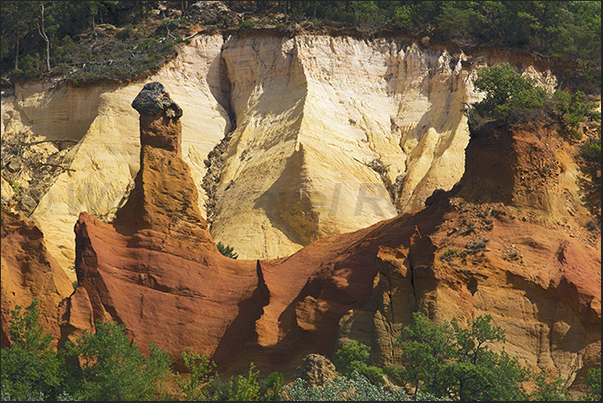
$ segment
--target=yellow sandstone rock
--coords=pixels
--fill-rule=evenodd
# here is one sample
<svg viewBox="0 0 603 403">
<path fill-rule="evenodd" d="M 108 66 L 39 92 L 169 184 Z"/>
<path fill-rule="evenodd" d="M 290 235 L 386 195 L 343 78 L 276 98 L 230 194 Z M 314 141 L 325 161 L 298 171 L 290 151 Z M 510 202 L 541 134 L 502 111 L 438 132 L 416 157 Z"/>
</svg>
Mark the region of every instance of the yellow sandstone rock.
<svg viewBox="0 0 603 403">
<path fill-rule="evenodd" d="M 41 198 L 31 216 L 45 235 L 48 250 L 65 269 L 74 264 L 73 227 L 81 210 L 109 221 L 127 193 L 139 167 L 138 117 L 130 103 L 146 82 L 159 81 L 182 108 L 183 159 L 188 163 L 199 194 L 199 206 L 205 218 L 208 196 L 202 186 L 208 155 L 227 133 L 231 135 L 220 174 L 216 178 L 211 232 L 214 239 L 234 247 L 240 259 L 274 258 L 286 256 L 324 236 L 356 230 L 421 206 L 436 188 L 448 190 L 461 178 L 464 168 L 464 151 L 469 139 L 465 107 L 481 98 L 471 84 L 477 67 L 505 61 L 500 55 L 485 57 L 471 63 L 462 51 L 451 54 L 446 49 L 427 48 L 402 38 L 360 39 L 346 36 L 300 35 L 289 37 L 266 32 L 250 35 L 197 36 L 154 76 L 131 84 L 103 84 L 81 88 L 51 88 L 51 84 L 28 84 L 16 87 L 14 96 L 2 98 L 2 140 L 26 131 L 41 140 L 71 140 L 75 141 L 46 143 L 47 155 L 63 150 L 69 169 L 58 174 Z M 554 75 L 528 67 L 524 73 L 536 78 L 550 91 L 556 83 Z M 28 186 L 40 186 L 24 176 L 20 179 Z"/>
</svg>

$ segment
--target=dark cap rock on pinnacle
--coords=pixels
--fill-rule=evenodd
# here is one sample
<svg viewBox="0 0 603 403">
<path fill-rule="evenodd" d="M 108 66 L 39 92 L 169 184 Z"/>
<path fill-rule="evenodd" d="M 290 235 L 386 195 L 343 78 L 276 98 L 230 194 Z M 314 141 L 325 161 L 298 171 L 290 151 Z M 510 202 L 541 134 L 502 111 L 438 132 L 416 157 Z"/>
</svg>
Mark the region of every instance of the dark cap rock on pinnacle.
<svg viewBox="0 0 603 403">
<path fill-rule="evenodd" d="M 141 114 L 154 115 L 165 111 L 167 117 L 174 118 L 178 118 L 182 116 L 182 110 L 170 97 L 168 92 L 166 92 L 162 84 L 158 82 L 152 82 L 145 85 L 132 103 L 132 107 L 137 110 Z"/>
</svg>

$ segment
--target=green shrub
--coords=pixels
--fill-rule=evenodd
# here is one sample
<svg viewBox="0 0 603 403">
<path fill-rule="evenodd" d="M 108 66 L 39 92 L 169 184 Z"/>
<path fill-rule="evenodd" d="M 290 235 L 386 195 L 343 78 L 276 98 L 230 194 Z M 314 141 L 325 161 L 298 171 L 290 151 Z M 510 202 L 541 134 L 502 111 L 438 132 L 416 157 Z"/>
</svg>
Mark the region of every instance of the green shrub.
<svg viewBox="0 0 603 403">
<path fill-rule="evenodd" d="M 191 350 L 191 352 L 183 351 L 182 356 L 186 367 L 190 373 L 184 377 L 177 377 L 176 382 L 180 389 L 183 398 L 188 401 L 197 400 L 206 400 L 209 395 L 208 388 L 211 382 L 217 377 L 216 364 L 203 355 L 199 355 Z"/>
<path fill-rule="evenodd" d="M 443 254 L 444 257 L 448 257 L 453 255 L 458 252 L 458 249 L 456 249 L 448 248 Z"/>
<path fill-rule="evenodd" d="M 567 389 L 563 386 L 564 380 L 558 377 L 549 377 L 546 373 L 542 373 L 533 374 L 532 377 L 536 385 L 536 389 L 529 394 L 529 400 L 538 401 L 565 401 L 569 400 L 567 393 Z"/>
<path fill-rule="evenodd" d="M 256 26 L 256 22 L 249 20 L 242 20 L 238 25 L 239 28 L 248 29 L 254 28 Z"/>
<path fill-rule="evenodd" d="M 601 115 L 597 109 L 597 103 L 587 99 L 584 93 L 577 91 L 572 94 L 562 91 L 556 91 L 552 96 L 553 107 L 558 116 L 560 121 L 564 123 L 574 138 L 578 140 L 582 139 L 582 133 L 579 132 L 580 123 L 592 121 L 601 123 Z"/>
<path fill-rule="evenodd" d="M 8 329 L 11 341 L 10 347 L 1 349 L 1 374 L 2 400 L 14 400 L 21 401 L 32 400 L 55 399 L 60 395 L 64 374 L 63 370 L 64 362 L 51 345 L 52 335 L 43 333 L 43 327 L 38 325 L 39 319 L 38 300 L 34 299 L 30 305 L 22 313 L 22 307 L 18 305 L 11 312 L 11 318 Z"/>
<path fill-rule="evenodd" d="M 278 400 L 281 391 L 284 385 L 284 378 L 282 373 L 276 372 L 272 372 L 265 378 L 260 381 L 260 396 L 263 397 L 259 400 L 270 401 L 274 401 Z"/>
<path fill-rule="evenodd" d="M 81 337 L 74 343 L 68 342 L 66 346 L 65 355 L 66 360 L 81 363 L 69 367 L 68 391 L 73 396 L 81 400 L 106 401 L 145 400 L 161 398 L 163 394 L 163 383 L 171 373 L 171 361 L 168 354 L 153 344 L 149 344 L 149 355 L 145 356 L 139 349 L 136 343 L 130 341 L 125 332 L 125 326 L 110 322 L 97 321 L 95 333 L 84 331 Z"/>
<path fill-rule="evenodd" d="M 247 376 L 239 375 L 235 377 L 231 377 L 228 381 L 228 401 L 257 401 L 259 397 L 260 386 L 258 382 L 259 372 L 254 370 L 255 366 L 253 362 L 250 365 Z"/>
<path fill-rule="evenodd" d="M 280 400 L 291 401 L 409 401 L 413 400 L 401 389 L 385 390 L 381 386 L 370 383 L 367 379 L 354 371 L 349 377 L 338 376 L 331 381 L 326 381 L 324 386 L 315 387 L 311 387 L 306 384 L 304 380 L 297 378 L 291 383 L 283 387 L 280 396 Z M 432 395 L 423 393 L 419 393 L 415 400 L 443 401 L 449 399 L 440 399 Z"/>
<path fill-rule="evenodd" d="M 583 146 L 582 153 L 585 157 L 595 159 L 600 159 L 601 155 L 601 139 L 600 134 L 598 137 L 593 139 L 589 142 Z"/>
<path fill-rule="evenodd" d="M 259 400 L 260 385 L 258 379 L 259 371 L 254 371 L 255 367 L 254 363 L 250 363 L 250 367 L 247 376 L 240 375 L 231 377 L 227 379 L 221 379 L 217 378 L 213 380 L 211 385 L 212 389 L 212 393 L 209 400 L 230 401 L 255 401 Z"/>
<path fill-rule="evenodd" d="M 337 370 L 342 376 L 350 377 L 354 371 L 358 373 L 358 374 L 366 377 L 373 383 L 379 385 L 383 384 L 383 373 L 382 369 L 374 366 L 369 366 L 366 362 L 370 356 L 370 347 L 352 340 L 350 342 L 342 346 L 335 354 L 335 359 L 334 363 Z"/>
<path fill-rule="evenodd" d="M 514 71 L 508 63 L 504 63 L 496 66 L 482 68 L 478 70 L 474 84 L 477 89 L 486 93 L 485 98 L 475 105 L 476 111 L 486 118 L 502 119 L 504 120 L 508 118 L 512 111 L 518 110 L 523 111 L 532 111 L 543 107 L 547 97 L 546 92 L 541 88 L 537 86 L 534 80 L 528 77 L 524 77 Z"/>
<path fill-rule="evenodd" d="M 121 40 L 125 40 L 133 36 L 134 30 L 131 24 L 128 24 L 126 27 L 117 32 L 115 36 L 119 39 Z"/>
<path fill-rule="evenodd" d="M 224 245 L 220 240 L 216 245 L 220 253 L 225 256 L 233 259 L 237 259 L 239 254 L 234 252 L 234 248 L 228 245 Z"/>
<path fill-rule="evenodd" d="M 601 368 L 593 368 L 588 371 L 585 379 L 585 383 L 587 387 L 587 395 L 583 396 L 581 400 L 590 401 L 601 401 Z"/>
</svg>

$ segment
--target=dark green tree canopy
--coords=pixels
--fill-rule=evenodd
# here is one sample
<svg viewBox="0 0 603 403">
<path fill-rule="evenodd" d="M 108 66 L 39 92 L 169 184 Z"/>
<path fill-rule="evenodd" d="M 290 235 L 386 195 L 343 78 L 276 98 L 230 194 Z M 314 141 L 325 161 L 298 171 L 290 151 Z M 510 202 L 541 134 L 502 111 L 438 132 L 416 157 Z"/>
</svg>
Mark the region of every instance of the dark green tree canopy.
<svg viewBox="0 0 603 403">
<path fill-rule="evenodd" d="M 600 86 L 601 42 L 601 3 L 597 1 L 251 1 L 247 2 L 225 1 L 229 8 L 244 15 L 239 28 L 268 23 L 283 27 L 289 24 L 301 24 L 307 29 L 311 27 L 350 27 L 373 33 L 383 30 L 403 31 L 420 38 L 425 36 L 442 41 L 451 41 L 463 45 L 483 45 L 516 49 L 556 58 L 573 84 L 585 86 L 584 92 Z M 172 48 L 159 46 L 160 41 L 165 44 L 185 40 L 187 29 L 196 23 L 195 18 L 187 13 L 194 2 L 166 1 L 167 8 L 181 12 L 181 18 L 165 18 L 161 21 L 162 29 L 144 33 L 140 25 L 158 5 L 158 1 L 121 1 L 1 1 L 2 39 L 0 58 L 2 73 L 18 73 L 26 77 L 38 77 L 44 74 L 64 75 L 68 71 L 79 68 L 87 61 L 98 63 L 105 59 L 115 60 L 111 66 L 102 64 L 103 71 L 81 71 L 78 77 L 98 76 L 128 78 L 151 68 L 170 52 Z M 81 34 L 90 34 L 97 24 L 112 23 L 118 31 L 113 41 L 118 43 L 103 46 L 102 52 L 85 52 L 93 48 L 92 43 L 81 44 Z M 45 7 L 45 28 L 50 44 L 50 72 L 44 72 L 46 44 L 36 29 L 40 19 L 40 3 Z M 128 54 L 121 47 L 132 49 L 145 40 L 150 41 L 140 56 L 127 59 L 119 69 L 109 68 Z M 181 28 L 181 34 L 175 34 L 175 27 Z M 19 64 L 19 59 L 27 59 L 27 63 Z M 128 71 L 127 66 L 141 67 Z M 218 28 L 236 28 L 223 25 Z M 152 53 L 157 58 L 149 60 Z"/>
</svg>

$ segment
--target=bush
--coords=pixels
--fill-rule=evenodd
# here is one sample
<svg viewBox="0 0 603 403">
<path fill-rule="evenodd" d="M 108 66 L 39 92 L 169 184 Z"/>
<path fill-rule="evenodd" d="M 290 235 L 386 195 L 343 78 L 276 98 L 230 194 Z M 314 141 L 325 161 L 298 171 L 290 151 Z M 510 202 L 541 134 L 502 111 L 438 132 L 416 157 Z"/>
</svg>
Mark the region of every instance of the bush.
<svg viewBox="0 0 603 403">
<path fill-rule="evenodd" d="M 601 401 L 601 368 L 595 369 L 593 368 L 588 371 L 585 379 L 585 383 L 587 387 L 587 394 L 580 400 L 593 401 Z"/>
<path fill-rule="evenodd" d="M 375 385 L 383 385 L 383 372 L 381 368 L 367 365 L 366 362 L 370 356 L 370 348 L 354 340 L 353 340 L 340 348 L 335 354 L 336 358 L 334 362 L 337 371 L 342 375 L 350 378 L 355 371 L 360 375 L 364 376 Z"/>
<path fill-rule="evenodd" d="M 221 241 L 219 241 L 216 246 L 220 253 L 225 256 L 233 259 L 237 259 L 239 254 L 234 252 L 234 248 L 228 245 L 224 245 Z"/>
<path fill-rule="evenodd" d="M 2 400 L 43 400 L 44 398 L 55 399 L 60 395 L 64 374 L 63 370 L 64 362 L 57 354 L 55 350 L 51 345 L 52 335 L 43 333 L 43 327 L 38 325 L 39 319 L 38 300 L 34 299 L 22 314 L 22 307 L 18 305 L 11 312 L 11 317 L 8 330 L 11 340 L 10 347 L 1 349 L 1 374 Z"/>
<path fill-rule="evenodd" d="M 496 66 L 482 68 L 477 71 L 477 79 L 473 82 L 477 89 L 486 93 L 485 99 L 475 105 L 476 110 L 485 118 L 503 119 L 507 119 L 513 110 L 531 111 L 542 108 L 547 98 L 546 92 L 541 88 L 536 85 L 534 80 L 530 78 L 522 76 L 514 71 L 508 63 L 504 63 Z"/>
<path fill-rule="evenodd" d="M 571 94 L 561 91 L 556 91 L 553 95 L 552 99 L 554 111 L 556 112 L 560 121 L 564 123 L 573 137 L 579 140 L 582 138 L 582 133 L 579 132 L 580 123 L 592 121 L 601 123 L 601 113 L 595 109 L 598 107 L 596 102 L 590 101 L 586 98 L 585 94 L 580 91 Z"/>
<path fill-rule="evenodd" d="M 409 401 L 413 400 L 426 401 L 447 401 L 450 399 L 444 398 L 438 398 L 428 393 L 418 393 L 413 399 L 408 396 L 403 389 L 398 389 L 386 390 L 381 386 L 370 383 L 367 379 L 356 372 L 353 372 L 350 377 L 346 377 L 338 376 L 331 381 L 326 381 L 324 386 L 320 387 L 308 387 L 304 380 L 298 378 L 288 385 L 284 386 L 280 394 L 280 399 L 286 401 Z"/>
<path fill-rule="evenodd" d="M 536 388 L 529 396 L 529 400 L 540 401 L 568 401 L 567 390 L 563 387 L 564 380 L 558 377 L 551 377 L 544 373 L 533 374 L 532 378 L 536 384 Z"/>
<path fill-rule="evenodd" d="M 271 401 L 275 401 L 279 399 L 279 395 L 284 385 L 284 379 L 283 374 L 278 372 L 274 372 L 269 374 L 266 378 L 260 381 L 260 394 L 263 398 L 260 400 Z"/>
<path fill-rule="evenodd" d="M 453 255 L 458 252 L 458 249 L 448 248 L 443 254 L 444 257 L 448 257 Z"/>
<path fill-rule="evenodd" d="M 132 37 L 134 31 L 132 25 L 128 24 L 126 27 L 117 32 L 115 36 L 119 39 L 121 40 L 125 40 L 131 37 Z"/>
<path fill-rule="evenodd" d="M 256 25 L 257 24 L 253 21 L 249 20 L 242 20 L 238 25 L 239 28 L 248 29 L 254 28 Z"/>
<path fill-rule="evenodd" d="M 247 376 L 238 375 L 238 376 L 228 379 L 225 400 L 234 401 L 257 401 L 259 397 L 260 386 L 258 382 L 259 372 L 254 370 L 255 366 L 253 362 L 250 365 Z"/>
<path fill-rule="evenodd" d="M 600 159 L 601 155 L 601 138 L 599 134 L 599 137 L 593 139 L 589 142 L 583 146 L 582 153 L 584 157 L 592 159 Z"/>
<path fill-rule="evenodd" d="M 216 364 L 203 355 L 199 355 L 191 350 L 191 352 L 183 351 L 182 356 L 186 367 L 190 372 L 184 380 L 180 377 L 176 377 L 176 382 L 180 389 L 183 397 L 186 401 L 197 400 L 204 400 L 209 396 L 208 387 L 213 380 L 217 377 L 216 368 Z"/>
<path fill-rule="evenodd" d="M 152 398 L 161 398 L 163 394 L 162 387 L 164 382 L 171 373 L 171 361 L 168 354 L 154 345 L 150 343 L 148 357 L 141 353 L 136 343 L 130 341 L 125 333 L 125 326 L 110 322 L 97 321 L 96 326 L 96 332 L 92 334 L 86 330 L 75 343 L 67 342 L 65 354 L 66 359 L 80 364 L 69 367 L 68 391 L 74 396 L 81 400 L 104 401 L 148 400 Z"/>
</svg>

